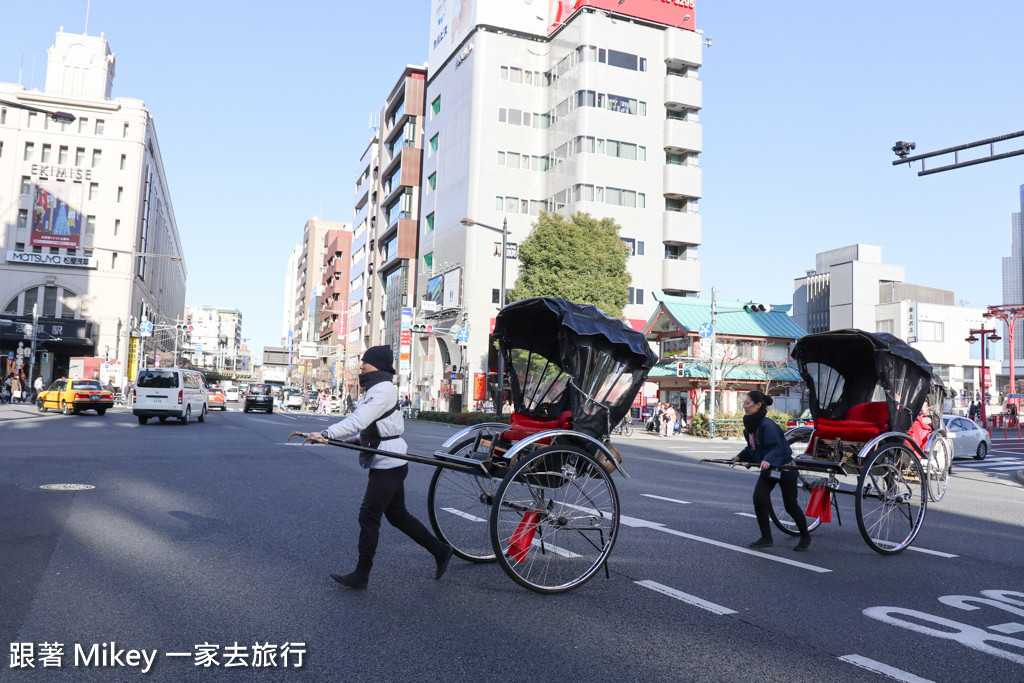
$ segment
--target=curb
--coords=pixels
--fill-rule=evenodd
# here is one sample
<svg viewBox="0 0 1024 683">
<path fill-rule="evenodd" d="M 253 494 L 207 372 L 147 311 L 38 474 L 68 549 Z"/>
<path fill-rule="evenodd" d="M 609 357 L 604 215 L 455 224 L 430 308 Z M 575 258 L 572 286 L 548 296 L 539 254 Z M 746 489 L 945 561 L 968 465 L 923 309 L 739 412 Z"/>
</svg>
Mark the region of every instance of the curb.
<svg viewBox="0 0 1024 683">
<path fill-rule="evenodd" d="M 1018 470 L 1016 474 L 1016 478 L 1019 483 L 1024 484 L 1024 470 Z"/>
</svg>

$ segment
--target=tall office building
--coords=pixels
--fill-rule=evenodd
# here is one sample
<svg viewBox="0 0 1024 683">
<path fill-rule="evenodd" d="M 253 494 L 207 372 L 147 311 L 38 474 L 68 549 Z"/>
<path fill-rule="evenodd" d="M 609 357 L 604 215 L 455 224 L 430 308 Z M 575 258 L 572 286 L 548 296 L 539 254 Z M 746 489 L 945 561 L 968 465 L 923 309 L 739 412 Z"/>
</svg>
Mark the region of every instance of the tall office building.
<svg viewBox="0 0 1024 683">
<path fill-rule="evenodd" d="M 36 371 L 47 380 L 67 374 L 70 357 L 102 355 L 119 361 L 129 378 L 137 367 L 155 362 L 155 355 L 173 355 L 174 324 L 183 314 L 187 274 L 153 120 L 141 99 L 111 97 L 115 69 L 115 59 L 105 38 L 60 32 L 49 50 L 44 92 L 0 82 L 0 239 L 4 256 L 0 271 L 0 319 L 31 324 L 34 310 L 38 321 L 31 336 L 11 323 L 0 326 L 0 350 L 4 359 L 31 345 L 34 336 L 37 351 Z M 74 116 L 73 122 L 54 121 L 46 112 L 66 112 Z"/>
<path fill-rule="evenodd" d="M 1022 214 L 1024 214 L 1024 185 L 1020 185 L 1019 192 L 1021 211 L 1011 213 L 1011 256 L 1002 258 L 1002 304 L 1007 305 L 1024 305 L 1024 226 L 1022 226 Z M 1019 368 L 1024 360 L 1024 322 L 1018 321 L 1014 327 L 1014 342 L 1013 357 L 1015 366 Z M 1004 336 L 1004 358 L 1010 359 L 1009 334 Z"/>
<path fill-rule="evenodd" d="M 699 154 L 702 148 L 700 123 L 702 45 L 691 2 L 591 0 L 543 3 L 510 3 L 499 0 L 432 0 L 419 247 L 419 271 L 416 286 L 419 321 L 431 324 L 436 333 L 416 335 L 410 376 L 415 394 L 452 409 L 483 397 L 468 395 L 474 374 L 494 372 L 496 361 L 488 339 L 504 286 L 510 290 L 517 276 L 517 244 L 527 237 L 541 211 L 569 214 L 579 211 L 616 220 L 630 257 L 627 264 L 632 280 L 625 316 L 641 328 L 655 308 L 654 290 L 676 295 L 696 294 L 702 286 L 698 248 L 701 242 Z M 509 244 L 502 255 L 500 231 L 507 220 Z M 504 284 L 501 279 L 503 257 L 507 265 Z"/>
</svg>

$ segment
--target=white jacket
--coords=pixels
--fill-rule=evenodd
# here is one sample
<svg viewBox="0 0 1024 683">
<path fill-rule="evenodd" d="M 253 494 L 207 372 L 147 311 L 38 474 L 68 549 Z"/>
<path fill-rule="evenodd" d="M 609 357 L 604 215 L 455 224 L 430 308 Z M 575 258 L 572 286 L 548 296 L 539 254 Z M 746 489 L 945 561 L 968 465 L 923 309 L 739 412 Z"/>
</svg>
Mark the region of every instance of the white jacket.
<svg viewBox="0 0 1024 683">
<path fill-rule="evenodd" d="M 338 440 L 360 432 L 396 405 L 398 398 L 397 389 L 392 382 L 380 382 L 369 389 L 364 396 L 356 404 L 353 413 L 344 419 L 332 425 L 326 430 L 328 438 Z M 381 437 L 396 436 L 404 433 L 404 418 L 400 408 L 376 424 Z M 407 461 L 375 454 L 370 469 L 389 469 L 404 465 Z M 405 454 L 407 450 L 407 443 L 401 438 L 382 441 L 377 450 Z"/>
</svg>

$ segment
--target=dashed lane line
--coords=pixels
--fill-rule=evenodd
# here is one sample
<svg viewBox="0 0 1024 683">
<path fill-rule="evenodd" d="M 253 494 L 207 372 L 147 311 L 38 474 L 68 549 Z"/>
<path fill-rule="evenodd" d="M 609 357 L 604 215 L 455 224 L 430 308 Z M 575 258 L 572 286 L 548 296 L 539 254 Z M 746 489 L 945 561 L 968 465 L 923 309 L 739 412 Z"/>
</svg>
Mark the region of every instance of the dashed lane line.
<svg viewBox="0 0 1024 683">
<path fill-rule="evenodd" d="M 719 615 L 736 614 L 736 610 L 721 606 L 653 581 L 647 580 L 635 581 L 636 584 L 666 595 L 686 603 Z"/>
<path fill-rule="evenodd" d="M 907 683 L 934 683 L 929 679 L 923 678 L 911 673 L 862 656 L 854 654 L 839 657 L 840 660 L 858 667 L 893 678 L 893 679 Z"/>
<path fill-rule="evenodd" d="M 640 494 L 641 496 L 664 501 L 680 504 L 691 504 L 690 501 L 686 501 L 665 497 L 660 496 L 652 494 Z"/>
</svg>

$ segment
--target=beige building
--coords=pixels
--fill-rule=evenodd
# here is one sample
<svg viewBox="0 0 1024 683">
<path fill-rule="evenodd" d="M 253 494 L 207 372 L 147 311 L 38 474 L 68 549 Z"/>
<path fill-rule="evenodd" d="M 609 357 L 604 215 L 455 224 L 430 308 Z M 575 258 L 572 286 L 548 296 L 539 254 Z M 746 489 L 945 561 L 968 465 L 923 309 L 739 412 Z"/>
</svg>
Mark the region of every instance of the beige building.
<svg viewBox="0 0 1024 683">
<path fill-rule="evenodd" d="M 0 325 L 0 349 L 5 357 L 35 343 L 37 370 L 47 380 L 66 375 L 70 357 L 101 355 L 121 362 L 124 371 L 154 361 L 155 355 L 173 355 L 175 324 L 183 315 L 187 272 L 153 120 L 142 99 L 111 97 L 116 61 L 105 38 L 60 32 L 49 51 L 45 90 L 28 90 L 18 84 L 0 84 L 0 235 L 4 255 L 0 267 L 0 318 L 20 324 L 37 320 L 31 335 L 18 324 Z M 57 122 L 43 112 L 59 111 L 74 115 L 73 122 Z"/>
</svg>

